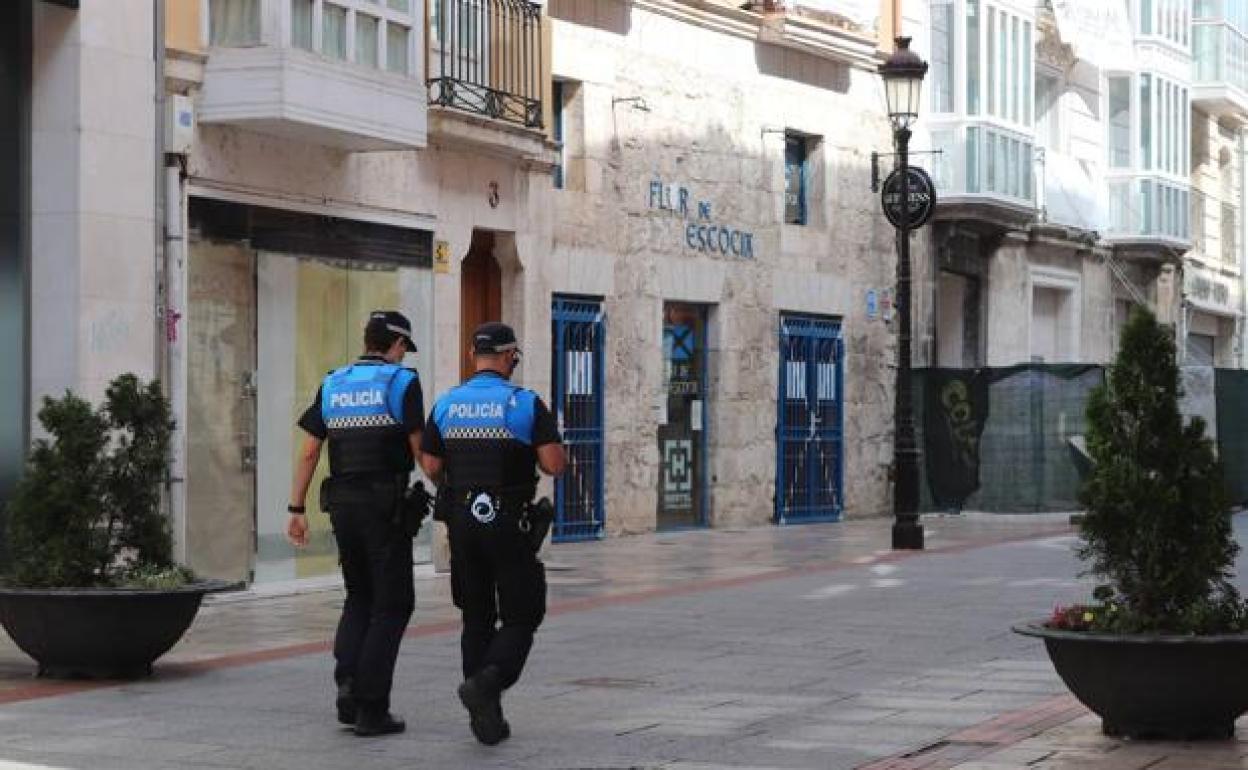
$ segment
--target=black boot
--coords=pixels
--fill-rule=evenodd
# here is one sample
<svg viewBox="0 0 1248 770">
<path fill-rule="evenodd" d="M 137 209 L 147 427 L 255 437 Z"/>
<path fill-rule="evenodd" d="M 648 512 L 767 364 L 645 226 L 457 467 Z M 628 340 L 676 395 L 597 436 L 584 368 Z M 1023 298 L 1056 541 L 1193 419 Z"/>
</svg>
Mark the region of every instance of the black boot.
<svg viewBox="0 0 1248 770">
<path fill-rule="evenodd" d="M 355 724 L 354 731 L 357 736 L 366 737 L 395 734 L 404 732 L 406 725 L 402 719 L 390 713 L 386 706 L 366 706 L 361 703 Z"/>
<path fill-rule="evenodd" d="M 463 682 L 458 689 L 459 698 L 470 714 L 470 727 L 473 734 L 480 743 L 491 746 L 496 745 L 510 736 L 510 728 L 503 716 L 501 706 L 501 688 L 498 684 L 497 669 L 492 666 L 488 666 Z"/>
<path fill-rule="evenodd" d="M 348 679 L 338 685 L 336 701 L 337 718 L 341 724 L 350 726 L 355 724 L 357 719 L 357 707 L 351 691 L 352 681 Z"/>
<path fill-rule="evenodd" d="M 501 701 L 497 710 L 497 717 L 501 724 L 501 735 L 500 742 L 505 741 L 511 737 L 511 729 L 509 723 L 504 717 L 501 707 Z"/>
</svg>

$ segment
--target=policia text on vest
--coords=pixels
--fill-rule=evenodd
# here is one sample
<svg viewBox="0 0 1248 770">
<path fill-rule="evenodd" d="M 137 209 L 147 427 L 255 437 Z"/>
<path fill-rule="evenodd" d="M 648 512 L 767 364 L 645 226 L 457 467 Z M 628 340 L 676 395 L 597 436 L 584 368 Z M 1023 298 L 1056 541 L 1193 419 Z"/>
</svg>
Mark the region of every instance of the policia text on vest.
<svg viewBox="0 0 1248 770">
<path fill-rule="evenodd" d="M 476 374 L 438 399 L 423 433 L 420 461 L 427 475 L 439 484 L 439 517 L 446 521 L 450 537 L 452 595 L 463 622 L 461 644 L 464 681 L 458 693 L 470 716 L 470 727 L 477 740 L 491 746 L 509 737 L 511 731 L 501 709 L 501 694 L 518 681 L 546 610 L 545 570 L 525 529 L 538 514 L 532 503 L 539 469 L 554 476 L 562 473 L 566 462 L 553 414 L 536 394 L 509 382 L 521 359 L 513 330 L 502 323 L 487 323 L 474 333 L 473 352 Z"/>
<path fill-rule="evenodd" d="M 423 396 L 417 372 L 400 366 L 406 354 L 416 352 L 408 319 L 394 310 L 373 312 L 365 328 L 365 353 L 358 361 L 329 373 L 298 424 L 307 433 L 296 466 L 289 509 L 288 539 L 299 548 L 307 544 L 306 496 L 324 444 L 328 443 L 329 477 L 322 491 L 321 508 L 329 512 L 347 594 L 334 642 L 336 702 L 338 721 L 352 726 L 357 735 L 368 736 L 400 732 L 406 725 L 389 711 L 394 668 L 402 637 L 414 607 L 411 518 L 405 516 L 407 484 L 419 450 L 424 420 Z"/>
</svg>

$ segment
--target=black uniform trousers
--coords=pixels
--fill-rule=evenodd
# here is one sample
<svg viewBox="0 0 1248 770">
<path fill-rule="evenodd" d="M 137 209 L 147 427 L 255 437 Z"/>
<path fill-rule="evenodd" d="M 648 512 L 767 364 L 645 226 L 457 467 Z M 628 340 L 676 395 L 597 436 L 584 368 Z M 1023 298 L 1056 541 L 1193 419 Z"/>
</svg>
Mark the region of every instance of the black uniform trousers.
<svg viewBox="0 0 1248 770">
<path fill-rule="evenodd" d="M 336 664 L 334 675 L 338 685 L 352 680 L 352 693 L 360 706 L 367 709 L 388 710 L 394 670 L 401 641 L 414 607 L 412 539 L 404 533 L 397 516 L 396 480 L 373 481 L 351 481 L 335 484 L 331 517 L 347 594 L 334 645 Z"/>
<path fill-rule="evenodd" d="M 501 688 L 508 689 L 519 679 L 533 644 L 534 635 L 544 618 L 546 607 L 546 584 L 544 567 L 526 538 L 519 532 L 516 515 L 502 512 L 490 523 L 481 523 L 466 510 L 452 512 L 448 525 L 451 553 L 451 579 L 454 604 L 461 610 L 463 623 L 461 646 L 464 678 L 469 678 L 486 666 L 493 665 L 498 669 Z"/>
</svg>

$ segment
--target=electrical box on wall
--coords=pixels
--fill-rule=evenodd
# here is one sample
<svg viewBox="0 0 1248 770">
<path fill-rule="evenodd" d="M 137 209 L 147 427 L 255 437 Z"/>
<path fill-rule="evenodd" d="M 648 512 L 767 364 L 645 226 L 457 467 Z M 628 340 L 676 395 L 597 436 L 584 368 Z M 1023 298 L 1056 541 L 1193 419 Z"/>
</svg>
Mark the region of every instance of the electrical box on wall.
<svg viewBox="0 0 1248 770">
<path fill-rule="evenodd" d="M 188 155 L 191 151 L 194 140 L 194 126 L 195 122 L 193 102 L 191 98 L 183 95 L 168 95 L 166 102 L 164 151 L 169 154 Z"/>
</svg>

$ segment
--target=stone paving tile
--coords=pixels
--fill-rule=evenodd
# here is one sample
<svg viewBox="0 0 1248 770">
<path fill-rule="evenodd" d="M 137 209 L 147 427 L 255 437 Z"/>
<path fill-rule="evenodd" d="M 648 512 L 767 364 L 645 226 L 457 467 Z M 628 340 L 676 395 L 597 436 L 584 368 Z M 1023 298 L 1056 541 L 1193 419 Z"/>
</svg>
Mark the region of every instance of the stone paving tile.
<svg viewBox="0 0 1248 770">
<path fill-rule="evenodd" d="M 773 770 L 854 768 L 874 760 L 938 744 L 952 734 L 970 733 L 989 716 L 1042 702 L 1063 690 L 1038 644 L 1005 631 L 1028 606 L 1041 613 L 1075 591 L 1060 577 L 1078 572 L 1066 536 L 846 567 L 855 559 L 873 558 L 887 538 L 888 523 L 623 539 L 557 551 L 569 577 L 587 578 L 552 588 L 552 614 L 540 634 L 525 681 L 506 700 L 516 737 L 493 751 L 474 744 L 453 693 L 459 672 L 453 626 L 421 632 L 443 613 L 440 578 L 425 580 L 414 637 L 405 642 L 396 678 L 395 709 L 410 720 L 408 734 L 363 742 L 333 724 L 329 654 L 314 645 L 299 655 L 221 667 L 166 666 L 152 681 L 0 706 L 0 759 L 62 767 L 110 770 L 115 752 L 133 748 L 127 768 L 346 768 L 350 770 L 483 767 L 618 770 L 623 768 Z M 331 592 L 223 603 L 205 609 L 194 638 L 178 650 L 175 662 L 188 664 L 220 653 L 247 653 L 277 640 L 327 641 L 341 596 Z M 1132 752 L 1096 740 L 1096 720 L 1078 720 L 985 757 L 981 746 L 952 746 L 967 762 L 1136 761 Z M 1031 522 L 977 529 L 970 520 L 941 522 L 943 542 L 973 544 L 983 535 L 1038 533 L 1043 527 Z M 833 584 L 856 585 L 856 590 L 826 599 L 808 599 Z M 1217 755 L 1168 753 L 1194 761 L 1220 761 Z M 85 747 L 99 740 L 106 750 L 92 755 Z"/>
<path fill-rule="evenodd" d="M 550 549 L 546 558 L 551 567 L 570 567 L 569 572 L 551 570 L 552 576 L 576 577 L 582 584 L 552 584 L 551 601 L 589 599 L 668 589 L 690 581 L 730 579 L 783 571 L 824 570 L 830 565 L 891 556 L 887 548 L 888 520 L 874 519 L 795 529 L 767 527 L 736 531 L 708 530 L 669 535 L 641 535 L 598 542 L 563 544 Z M 259 649 L 325 641 L 331 637 L 342 600 L 340 589 L 334 589 L 283 596 L 262 596 L 240 601 L 237 597 L 215 602 L 210 596 L 184 640 L 164 659 L 166 663 L 183 663 Z M 1023 537 L 1060 528 L 1060 517 L 972 516 L 947 518 L 929 529 L 929 549 L 969 544 L 994 538 Z M 416 625 L 456 619 L 445 575 L 431 576 L 427 568 L 418 569 Z M 33 669 L 28 659 L 0 633 L 0 692 L 28 684 Z"/>
</svg>

